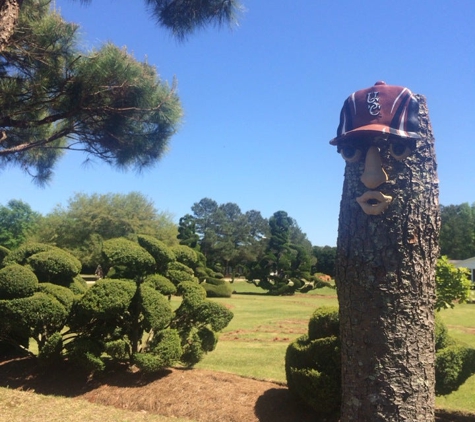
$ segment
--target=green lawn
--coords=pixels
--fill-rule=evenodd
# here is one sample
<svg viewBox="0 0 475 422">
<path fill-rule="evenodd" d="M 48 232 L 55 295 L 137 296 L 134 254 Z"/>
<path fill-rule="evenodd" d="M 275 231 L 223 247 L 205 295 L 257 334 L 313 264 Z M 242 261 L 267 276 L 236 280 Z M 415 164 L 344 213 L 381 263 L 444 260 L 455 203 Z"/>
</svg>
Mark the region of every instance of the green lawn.
<svg viewBox="0 0 475 422">
<path fill-rule="evenodd" d="M 293 296 L 275 297 L 266 295 L 263 290 L 242 281 L 238 281 L 233 284 L 236 292 L 231 298 L 213 299 L 229 307 L 234 313 L 234 317 L 230 324 L 221 334 L 216 350 L 209 354 L 196 367 L 220 371 L 230 372 L 259 379 L 270 380 L 286 383 L 284 361 L 286 348 L 290 342 L 307 331 L 308 320 L 315 309 L 321 306 L 337 306 L 336 291 L 329 288 L 319 289 L 306 294 L 297 294 Z M 439 312 L 449 329 L 451 336 L 475 348 L 475 304 L 464 304 Z M 436 401 L 438 407 L 475 412 L 475 376 L 472 376 L 459 390 L 445 397 L 438 397 Z"/>
<path fill-rule="evenodd" d="M 267 296 L 263 290 L 245 282 L 239 281 L 234 283 L 236 293 L 230 298 L 213 299 L 231 309 L 235 317 L 221 335 L 216 350 L 209 354 L 197 367 L 234 373 L 261 379 L 285 382 L 284 358 L 286 349 L 289 343 L 306 332 L 310 317 L 316 308 L 322 306 L 337 306 L 335 291 L 329 288 L 320 289 L 306 294 L 297 294 L 293 296 Z"/>
</svg>

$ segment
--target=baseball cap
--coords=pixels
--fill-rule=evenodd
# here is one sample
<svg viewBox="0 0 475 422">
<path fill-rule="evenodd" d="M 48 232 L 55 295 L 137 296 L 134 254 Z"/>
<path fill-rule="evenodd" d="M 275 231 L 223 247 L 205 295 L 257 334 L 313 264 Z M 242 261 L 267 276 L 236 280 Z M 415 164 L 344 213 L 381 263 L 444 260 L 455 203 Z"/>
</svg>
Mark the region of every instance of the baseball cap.
<svg viewBox="0 0 475 422">
<path fill-rule="evenodd" d="M 374 86 L 354 92 L 346 100 L 342 108 L 340 116 L 340 123 L 337 130 L 337 136 L 329 142 L 333 145 L 337 145 L 342 141 L 357 137 L 379 134 L 386 134 L 411 139 L 418 139 L 419 122 L 418 115 L 419 105 L 417 100 L 409 89 L 401 86 L 388 85 L 383 81 L 377 81 Z"/>
</svg>

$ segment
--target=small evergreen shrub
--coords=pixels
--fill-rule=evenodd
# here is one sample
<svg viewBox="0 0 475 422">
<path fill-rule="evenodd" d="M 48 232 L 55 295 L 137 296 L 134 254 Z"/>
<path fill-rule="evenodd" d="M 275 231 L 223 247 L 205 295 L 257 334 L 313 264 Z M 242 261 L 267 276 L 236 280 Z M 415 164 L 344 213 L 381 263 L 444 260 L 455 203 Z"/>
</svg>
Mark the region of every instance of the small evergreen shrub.
<svg viewBox="0 0 475 422">
<path fill-rule="evenodd" d="M 195 268 L 198 265 L 199 261 L 198 255 L 195 250 L 185 245 L 178 245 L 171 247 L 171 252 L 173 252 L 175 256 L 177 261 L 191 268 Z"/>
<path fill-rule="evenodd" d="M 137 238 L 139 245 L 143 248 L 154 258 L 156 265 L 156 270 L 161 273 L 165 271 L 169 263 L 175 261 L 176 257 L 171 248 L 169 247 L 163 242 L 151 236 L 143 235 L 138 235 Z"/>
<path fill-rule="evenodd" d="M 454 344 L 439 350 L 436 354 L 436 395 L 446 395 L 456 390 L 471 376 L 475 373 L 475 349 L 470 348 L 460 344 Z"/>
<path fill-rule="evenodd" d="M 142 285 L 140 288 L 140 300 L 143 316 L 143 328 L 147 331 L 152 330 L 159 331 L 168 326 L 171 321 L 172 315 L 172 311 L 169 303 L 165 296 L 151 287 Z"/>
<path fill-rule="evenodd" d="M 65 285 L 69 284 L 72 278 L 78 275 L 81 270 L 81 264 L 79 260 L 72 255 L 58 248 L 55 248 L 47 251 L 40 252 L 30 256 L 27 260 L 27 264 L 30 266 L 37 276 L 40 282 L 50 282 L 54 284 Z"/>
<path fill-rule="evenodd" d="M 224 282 L 220 284 L 209 284 L 208 281 L 206 282 L 201 284 L 206 291 L 207 295 L 207 297 L 227 297 L 227 298 L 231 297 L 233 292 L 233 288 L 231 284 L 228 282 Z"/>
<path fill-rule="evenodd" d="M 301 399 L 327 420 L 332 420 L 338 417 L 341 399 L 341 372 L 339 333 L 339 316 L 337 307 L 321 307 L 314 312 L 309 322 L 308 334 L 300 337 L 290 344 L 287 349 L 285 359 L 285 368 L 288 387 L 290 392 Z M 475 350 L 458 343 L 449 336 L 447 329 L 440 318 L 436 316 L 436 394 L 441 395 L 448 394 L 455 390 L 475 373 Z"/>
<path fill-rule="evenodd" d="M 285 368 L 288 387 L 291 393 L 299 397 L 322 417 L 329 418 L 337 417 L 341 401 L 341 382 L 340 372 L 341 368 L 338 321 L 338 307 L 324 307 L 316 309 L 309 322 L 309 333 L 299 338 L 288 346 L 285 358 Z"/>
<path fill-rule="evenodd" d="M 26 243 L 13 251 L 12 250 L 4 260 L 3 265 L 8 265 L 13 263 L 17 263 L 21 265 L 25 265 L 29 257 L 35 254 L 55 249 L 55 247 L 47 244 L 30 242 L 32 243 Z"/>
<path fill-rule="evenodd" d="M 150 286 L 164 295 L 167 296 L 176 294 L 177 290 L 176 286 L 169 280 L 165 276 L 158 274 L 152 274 L 154 275 L 147 276 L 145 280 L 145 284 Z"/>
<path fill-rule="evenodd" d="M 138 244 L 124 238 L 109 239 L 103 243 L 102 255 L 105 268 L 111 268 L 107 273 L 107 277 L 118 279 L 122 278 L 127 279 L 134 279 L 137 277 L 144 276 L 155 273 L 156 262 L 152 255 Z"/>
<path fill-rule="evenodd" d="M 66 285 L 65 286 L 69 288 L 75 295 L 82 295 L 88 290 L 88 286 L 85 280 L 79 275 L 77 275 Z"/>
<path fill-rule="evenodd" d="M 6 300 L 32 296 L 38 287 L 38 280 L 35 274 L 29 269 L 18 264 L 12 264 L 0 269 L 0 299 Z"/>
<path fill-rule="evenodd" d="M 39 283 L 38 287 L 38 291 L 54 297 L 54 298 L 58 300 L 68 313 L 70 312 L 75 301 L 75 296 L 73 292 L 68 288 L 50 283 Z"/>
<path fill-rule="evenodd" d="M 169 280 L 176 286 L 177 286 L 181 283 L 186 282 L 191 282 L 195 284 L 198 284 L 198 279 L 192 275 L 188 272 L 187 271 L 175 270 L 171 269 L 167 271 L 166 275 Z"/>
</svg>

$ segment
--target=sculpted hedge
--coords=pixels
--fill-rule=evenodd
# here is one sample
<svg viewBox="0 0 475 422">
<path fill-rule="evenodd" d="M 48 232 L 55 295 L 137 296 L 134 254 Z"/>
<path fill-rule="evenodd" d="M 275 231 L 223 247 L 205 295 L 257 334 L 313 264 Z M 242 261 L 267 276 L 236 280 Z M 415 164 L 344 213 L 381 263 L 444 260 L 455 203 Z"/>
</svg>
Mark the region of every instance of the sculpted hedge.
<svg viewBox="0 0 475 422">
<path fill-rule="evenodd" d="M 149 237 L 139 235 L 139 243 L 123 238 L 113 239 L 104 242 L 102 252 L 103 267 L 108 277 L 98 281 L 89 289 L 79 275 L 81 267 L 76 258 L 64 251 L 48 245 L 38 244 L 25 245 L 5 256 L 0 274 L 0 312 L 4 317 L 0 322 L 0 350 L 3 354 L 28 350 L 30 337 L 37 341 L 41 361 L 52 364 L 65 358 L 90 371 L 102 370 L 109 362 L 138 366 L 143 372 L 154 372 L 179 362 L 187 366 L 192 366 L 201 360 L 206 352 L 214 351 L 217 341 L 217 332 L 226 327 L 234 315 L 223 306 L 206 299 L 206 292 L 194 276 L 191 268 L 177 261 L 174 253 L 164 244 Z M 172 311 L 168 298 L 176 293 L 182 296 L 182 301 L 176 312 Z M 185 262 L 192 263 L 193 254 L 179 251 Z M 183 275 L 184 281 L 167 277 L 171 271 Z"/>
</svg>

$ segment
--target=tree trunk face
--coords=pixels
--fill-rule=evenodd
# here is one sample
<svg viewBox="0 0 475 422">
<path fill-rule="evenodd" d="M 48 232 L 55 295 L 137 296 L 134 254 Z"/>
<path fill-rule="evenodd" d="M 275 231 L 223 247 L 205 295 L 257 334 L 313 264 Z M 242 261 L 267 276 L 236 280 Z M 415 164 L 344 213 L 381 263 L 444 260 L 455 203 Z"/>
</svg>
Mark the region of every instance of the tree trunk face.
<svg viewBox="0 0 475 422">
<path fill-rule="evenodd" d="M 367 214 L 355 200 L 368 190 L 361 181 L 365 161 L 346 164 L 344 184 L 340 212 L 337 251 L 336 280 L 340 311 L 342 359 L 342 408 L 341 421 L 434 421 L 435 353 L 434 334 L 435 268 L 438 252 L 439 215 L 438 188 L 433 136 L 424 97 L 416 96 L 419 102 L 420 140 L 414 141 L 411 155 L 399 161 L 392 157 L 384 147 L 380 149 L 382 166 L 387 174 L 389 180 L 378 188 L 383 194 L 392 196 L 392 200 L 384 212 L 377 215 Z"/>
<path fill-rule="evenodd" d="M 4 50 L 7 45 L 10 38 L 14 31 L 16 24 L 18 20 L 19 13 L 22 0 L 0 0 L 0 52 Z"/>
</svg>

